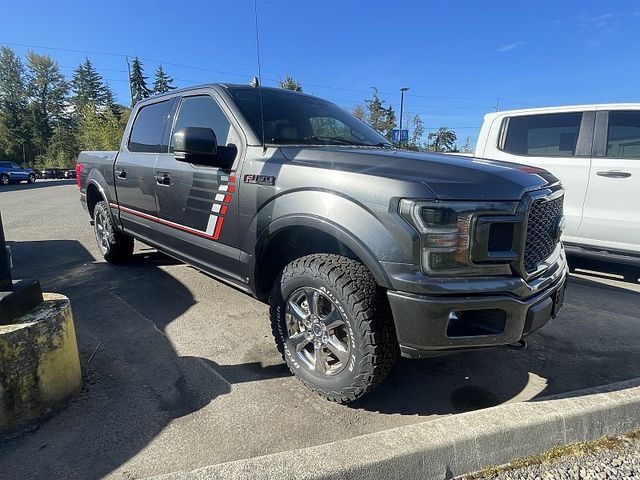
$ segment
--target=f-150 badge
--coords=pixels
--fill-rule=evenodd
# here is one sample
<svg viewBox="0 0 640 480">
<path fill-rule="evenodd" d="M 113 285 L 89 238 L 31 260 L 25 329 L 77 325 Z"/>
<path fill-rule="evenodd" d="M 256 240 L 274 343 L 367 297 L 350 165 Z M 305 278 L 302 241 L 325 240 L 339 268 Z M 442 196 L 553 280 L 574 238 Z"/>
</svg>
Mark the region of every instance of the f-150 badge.
<svg viewBox="0 0 640 480">
<path fill-rule="evenodd" d="M 256 184 L 261 185 L 267 185 L 271 186 L 275 185 L 275 181 L 276 177 L 274 176 L 261 175 L 251 174 L 246 174 L 244 177 L 244 183 Z"/>
</svg>

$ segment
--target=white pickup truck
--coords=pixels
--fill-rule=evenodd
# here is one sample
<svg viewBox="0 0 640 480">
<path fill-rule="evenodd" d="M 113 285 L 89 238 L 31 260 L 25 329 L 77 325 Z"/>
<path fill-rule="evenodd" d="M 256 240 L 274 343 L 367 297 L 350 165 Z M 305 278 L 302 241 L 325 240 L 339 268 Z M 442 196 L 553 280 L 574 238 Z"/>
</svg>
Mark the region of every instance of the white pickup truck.
<svg viewBox="0 0 640 480">
<path fill-rule="evenodd" d="M 640 103 L 553 107 L 505 111 L 487 114 L 478 139 L 475 157 L 509 161 L 544 168 L 560 179 L 566 191 L 565 206 L 566 225 L 562 236 L 568 253 L 633 265 L 640 265 Z"/>
</svg>

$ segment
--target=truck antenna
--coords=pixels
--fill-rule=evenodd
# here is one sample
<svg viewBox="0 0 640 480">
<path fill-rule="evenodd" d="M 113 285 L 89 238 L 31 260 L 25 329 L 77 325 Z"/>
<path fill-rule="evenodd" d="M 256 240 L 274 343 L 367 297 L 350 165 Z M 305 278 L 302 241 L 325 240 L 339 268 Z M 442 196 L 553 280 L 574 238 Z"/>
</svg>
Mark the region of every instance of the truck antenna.
<svg viewBox="0 0 640 480">
<path fill-rule="evenodd" d="M 255 32 L 256 30 L 256 52 L 257 56 L 258 78 L 253 80 L 252 81 L 252 86 L 256 86 L 256 82 L 259 90 L 260 104 L 261 128 L 262 138 L 263 156 L 266 151 L 265 137 L 264 110 L 263 100 L 262 81 L 261 74 L 260 51 L 259 35 L 258 20 L 258 15 L 257 0 L 254 0 Z"/>
</svg>

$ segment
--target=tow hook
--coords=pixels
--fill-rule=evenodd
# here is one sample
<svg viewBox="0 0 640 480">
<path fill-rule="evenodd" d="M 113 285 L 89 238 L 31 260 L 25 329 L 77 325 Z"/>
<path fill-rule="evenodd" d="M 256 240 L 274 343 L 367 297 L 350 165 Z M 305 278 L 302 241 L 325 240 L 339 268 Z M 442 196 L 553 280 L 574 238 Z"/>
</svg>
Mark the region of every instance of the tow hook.
<svg viewBox="0 0 640 480">
<path fill-rule="evenodd" d="M 506 345 L 507 348 L 519 350 L 521 349 L 525 349 L 527 346 L 527 342 L 523 339 L 521 339 L 516 342 L 509 344 Z"/>
</svg>

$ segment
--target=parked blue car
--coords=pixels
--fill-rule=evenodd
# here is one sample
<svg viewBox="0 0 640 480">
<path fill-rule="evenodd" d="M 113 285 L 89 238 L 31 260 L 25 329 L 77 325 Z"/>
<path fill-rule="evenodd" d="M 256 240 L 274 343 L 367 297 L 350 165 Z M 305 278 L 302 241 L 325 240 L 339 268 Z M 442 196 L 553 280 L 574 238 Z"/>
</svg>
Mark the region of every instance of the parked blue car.
<svg viewBox="0 0 640 480">
<path fill-rule="evenodd" d="M 36 176 L 33 170 L 29 168 L 22 167 L 15 163 L 4 161 L 0 161 L 0 185 L 7 185 L 11 183 L 15 183 L 25 181 L 30 184 L 36 182 Z"/>
</svg>

